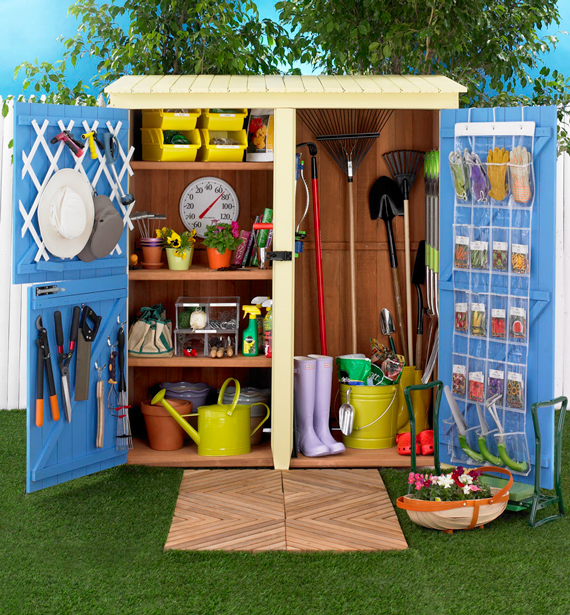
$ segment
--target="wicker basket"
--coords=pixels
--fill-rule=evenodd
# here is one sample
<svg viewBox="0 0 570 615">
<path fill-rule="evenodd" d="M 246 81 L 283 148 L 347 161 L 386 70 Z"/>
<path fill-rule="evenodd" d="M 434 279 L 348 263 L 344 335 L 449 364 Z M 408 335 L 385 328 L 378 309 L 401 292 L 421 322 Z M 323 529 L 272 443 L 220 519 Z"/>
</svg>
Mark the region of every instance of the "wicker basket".
<svg viewBox="0 0 570 615">
<path fill-rule="evenodd" d="M 482 472 L 498 472 L 508 476 L 508 482 L 502 489 L 492 488 L 492 497 L 481 499 L 462 501 L 440 502 L 420 500 L 407 496 L 402 496 L 397 499 L 397 506 L 407 511 L 410 519 L 415 523 L 425 527 L 451 533 L 455 530 L 472 529 L 476 527 L 482 528 L 486 524 L 498 517 L 506 508 L 509 498 L 509 490 L 513 482 L 512 474 L 506 469 L 489 466 L 478 468 Z"/>
</svg>

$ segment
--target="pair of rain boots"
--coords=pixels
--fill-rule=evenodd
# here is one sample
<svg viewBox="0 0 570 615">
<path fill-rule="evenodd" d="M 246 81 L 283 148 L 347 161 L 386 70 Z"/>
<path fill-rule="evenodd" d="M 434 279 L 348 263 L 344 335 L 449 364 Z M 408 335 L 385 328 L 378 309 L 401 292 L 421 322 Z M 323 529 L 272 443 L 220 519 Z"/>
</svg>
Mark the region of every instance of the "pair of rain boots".
<svg viewBox="0 0 570 615">
<path fill-rule="evenodd" d="M 335 440 L 330 431 L 329 424 L 333 369 L 333 358 L 328 356 L 314 355 L 294 357 L 294 392 L 298 447 L 302 454 L 308 457 L 316 457 L 343 453 L 346 449 L 343 444 Z"/>
</svg>

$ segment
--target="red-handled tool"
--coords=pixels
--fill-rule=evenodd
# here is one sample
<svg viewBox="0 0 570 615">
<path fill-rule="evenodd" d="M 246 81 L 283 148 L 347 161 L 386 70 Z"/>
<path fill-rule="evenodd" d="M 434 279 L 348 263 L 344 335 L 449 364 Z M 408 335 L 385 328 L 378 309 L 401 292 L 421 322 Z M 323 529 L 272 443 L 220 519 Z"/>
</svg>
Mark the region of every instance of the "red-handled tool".
<svg viewBox="0 0 570 615">
<path fill-rule="evenodd" d="M 83 144 L 75 139 L 72 135 L 70 131 L 62 131 L 50 140 L 50 144 L 56 144 L 63 141 L 67 147 L 71 150 L 74 155 L 79 158 L 83 155 Z"/>
<path fill-rule="evenodd" d="M 46 370 L 51 411 L 54 422 L 59 420 L 59 410 L 50 355 L 47 331 L 43 326 L 42 321 L 42 317 L 38 316 L 36 320 L 36 325 L 38 332 L 38 337 L 36 341 L 36 345 L 38 349 L 36 381 L 36 425 L 39 427 L 43 426 L 44 412 L 44 369 Z"/>
<path fill-rule="evenodd" d="M 77 339 L 80 314 L 80 306 L 75 306 L 73 311 L 72 320 L 70 331 L 70 339 L 69 350 L 66 354 L 64 351 L 64 339 L 62 323 L 61 312 L 57 311 L 54 314 L 54 318 L 56 333 L 56 340 L 58 347 L 58 364 L 60 372 L 62 394 L 64 405 L 64 412 L 67 423 L 71 422 L 72 412 L 70 379 L 69 368 L 74 352 Z"/>
</svg>

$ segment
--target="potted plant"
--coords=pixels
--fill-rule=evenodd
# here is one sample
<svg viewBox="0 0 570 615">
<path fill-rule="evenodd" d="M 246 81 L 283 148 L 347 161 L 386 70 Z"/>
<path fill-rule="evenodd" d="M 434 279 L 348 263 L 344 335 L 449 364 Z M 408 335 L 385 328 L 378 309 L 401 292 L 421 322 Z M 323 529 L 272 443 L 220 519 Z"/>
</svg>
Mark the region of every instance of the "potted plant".
<svg viewBox="0 0 570 615">
<path fill-rule="evenodd" d="M 225 267 L 229 267 L 231 260 L 232 251 L 236 249 L 243 241 L 239 236 L 239 228 L 237 222 L 225 223 L 215 221 L 206 227 L 206 231 L 204 239 L 204 244 L 207 248 L 208 260 L 210 269 L 216 270 Z"/>
<path fill-rule="evenodd" d="M 172 229 L 165 227 L 156 231 L 158 237 L 162 238 L 164 243 L 168 261 L 169 269 L 174 270 L 188 270 L 192 262 L 195 240 L 196 230 L 186 231 L 179 235 Z"/>
<path fill-rule="evenodd" d="M 451 533 L 455 530 L 482 527 L 499 516 L 506 508 L 509 498 L 509 490 L 513 482 L 512 474 L 506 469 L 492 466 L 468 470 L 459 466 L 451 472 L 439 475 L 425 474 L 410 472 L 408 482 L 412 493 L 398 498 L 396 503 L 399 508 L 406 510 L 411 520 L 422 526 Z M 483 472 L 503 473 L 509 478 L 502 489 L 490 487 L 480 479 Z"/>
</svg>

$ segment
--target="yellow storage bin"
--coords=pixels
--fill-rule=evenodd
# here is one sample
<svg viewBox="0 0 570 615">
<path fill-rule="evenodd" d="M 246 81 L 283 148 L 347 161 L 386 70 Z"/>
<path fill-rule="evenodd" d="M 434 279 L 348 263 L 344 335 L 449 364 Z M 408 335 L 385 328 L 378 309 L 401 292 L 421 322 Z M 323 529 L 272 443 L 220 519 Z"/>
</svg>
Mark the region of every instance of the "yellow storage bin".
<svg viewBox="0 0 570 615">
<path fill-rule="evenodd" d="M 142 111 L 142 128 L 157 128 L 163 130 L 177 130 L 181 131 L 188 130 L 192 130 L 196 128 L 197 121 L 201 111 L 200 109 L 181 109 L 177 110 L 173 109 L 151 109 Z"/>
<path fill-rule="evenodd" d="M 198 128 L 207 129 L 213 131 L 238 131 L 244 128 L 244 121 L 247 116 L 247 109 L 237 109 L 219 110 L 203 109 L 198 121 Z"/>
<path fill-rule="evenodd" d="M 202 145 L 198 153 L 198 160 L 202 161 L 223 162 L 242 162 L 244 154 L 247 147 L 247 137 L 245 129 L 237 131 L 211 131 L 204 129 L 200 129 Z M 229 138 L 239 142 L 239 145 L 214 145 L 209 142 L 214 138 Z"/>
<path fill-rule="evenodd" d="M 201 143 L 199 130 L 178 131 L 183 135 L 191 142 L 188 144 L 164 144 L 164 132 L 160 129 L 152 128 L 146 129 L 141 129 L 142 135 L 142 159 L 146 161 L 187 162 L 192 162 L 196 160 L 197 153 Z"/>
</svg>

